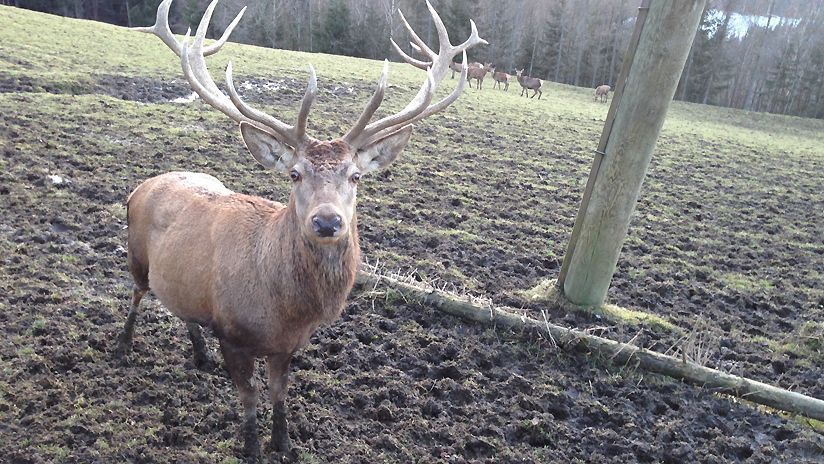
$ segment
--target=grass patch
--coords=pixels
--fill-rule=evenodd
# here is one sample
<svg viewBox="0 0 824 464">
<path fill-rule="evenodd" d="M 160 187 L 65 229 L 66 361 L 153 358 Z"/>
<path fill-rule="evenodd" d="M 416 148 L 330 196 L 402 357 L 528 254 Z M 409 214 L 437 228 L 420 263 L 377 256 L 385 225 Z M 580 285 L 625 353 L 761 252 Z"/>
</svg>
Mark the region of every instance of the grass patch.
<svg viewBox="0 0 824 464">
<path fill-rule="evenodd" d="M 565 299 L 557 287 L 555 279 L 549 279 L 540 282 L 537 286 L 521 292 L 519 296 L 530 302 L 541 302 L 559 306 L 569 312 L 582 312 L 598 315 L 611 322 L 628 325 L 646 325 L 670 331 L 676 330 L 676 326 L 666 319 L 658 315 L 638 310 L 621 307 L 613 304 L 605 304 L 597 306 L 584 306 L 576 305 Z"/>
<path fill-rule="evenodd" d="M 739 273 L 720 273 L 720 279 L 724 286 L 743 293 L 750 293 L 765 292 L 770 290 L 774 287 L 768 280 L 755 277 Z"/>
<path fill-rule="evenodd" d="M 781 353 L 791 353 L 814 364 L 824 364 L 824 322 L 814 321 L 806 321 L 791 334 L 778 341 L 772 340 L 768 341 L 769 346 L 774 350 Z"/>
</svg>

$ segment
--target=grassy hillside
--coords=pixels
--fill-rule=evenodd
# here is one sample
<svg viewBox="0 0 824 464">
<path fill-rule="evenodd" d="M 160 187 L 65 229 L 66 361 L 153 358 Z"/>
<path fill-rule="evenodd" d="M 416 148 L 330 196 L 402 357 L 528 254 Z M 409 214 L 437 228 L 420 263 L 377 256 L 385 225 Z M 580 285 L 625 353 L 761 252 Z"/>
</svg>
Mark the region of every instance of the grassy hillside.
<svg viewBox="0 0 824 464">
<path fill-rule="evenodd" d="M 235 401 L 228 380 L 182 369 L 187 343 L 180 323 L 148 304 L 146 329 L 138 328 L 137 364 L 126 372 L 112 370 L 108 341 L 123 321 L 130 283 L 125 264 L 125 197 L 142 179 L 170 170 L 196 170 L 216 175 L 230 188 L 283 201 L 288 196 L 289 181 L 263 171 L 245 151 L 234 123 L 201 103 L 171 103 L 190 93 L 174 56 L 157 38 L 112 26 L 0 7 L 0 207 L 0 323 L 6 340 L 0 350 L 0 419 L 6 414 L 24 437 L 0 441 L 33 447 L 46 460 L 139 459 L 143 451 L 156 459 L 233 460 L 236 453 L 231 412 L 204 431 L 183 418 L 187 407 L 208 409 L 210 400 L 231 411 Z M 678 346 L 683 334 L 702 334 L 707 364 L 821 398 L 824 372 L 824 243 L 821 239 L 824 222 L 824 121 L 760 114 L 674 102 L 664 126 L 608 299 L 614 304 L 652 314 L 679 328 L 674 331 L 529 305 L 566 324 L 598 330 L 661 351 Z M 517 293 L 557 274 L 608 106 L 594 102 L 591 90 L 545 82 L 542 101 L 520 98 L 517 81 L 504 93 L 487 81 L 485 90 L 468 89 L 447 111 L 417 125 L 411 144 L 390 169 L 363 180 L 358 207 L 364 259 L 446 287 L 522 306 Z M 512 405 L 513 425 L 504 417 L 496 427 L 510 431 L 489 440 L 504 457 L 542 461 L 573 455 L 585 461 L 599 441 L 614 439 L 631 419 L 640 425 L 633 434 L 657 429 L 650 410 L 635 411 L 605 392 L 635 388 L 642 383 L 628 372 L 604 379 L 577 360 L 555 357 L 530 362 L 535 347 L 527 346 L 509 368 L 570 402 L 570 421 L 545 427 L 522 402 Z M 304 90 L 307 63 L 316 66 L 321 92 L 308 124 L 310 133 L 319 138 L 343 135 L 365 104 L 380 73 L 381 62 L 229 44 L 209 62 L 218 83 L 229 58 L 242 94 L 257 106 L 290 121 Z M 297 370 L 295 399 L 302 414 L 348 421 L 343 439 L 325 428 L 317 442 L 337 443 L 335 453 L 307 449 L 322 461 L 341 454 L 347 439 L 364 460 L 406 461 L 438 431 L 477 422 L 488 380 L 472 375 L 452 380 L 478 401 L 479 413 L 442 406 L 444 414 L 417 423 L 431 373 L 409 380 L 408 405 L 398 414 L 395 442 L 379 453 L 369 440 L 380 421 L 359 422 L 323 400 L 365 383 L 336 377 L 334 370 L 302 369 L 331 354 L 313 343 Z M 445 359 L 466 336 L 508 353 L 514 343 L 496 341 L 498 336 L 432 316 L 436 322 L 421 321 L 427 310 L 384 296 L 376 303 L 356 291 L 350 311 L 375 324 L 402 310 L 416 312 L 400 331 L 418 351 L 438 344 Z M 745 441 L 785 426 L 793 436 L 753 447 L 765 460 L 803 456 L 821 443 L 789 424 L 738 409 L 725 420 L 759 423 L 747 430 L 727 429 Z M 165 450 L 171 428 L 154 398 L 140 393 L 177 381 L 188 382 L 175 432 L 190 454 Z M 403 107 L 416 92 L 424 73 L 404 64 L 390 64 L 390 91 L 379 116 Z M 322 340 L 371 341 L 351 319 L 321 333 Z M 682 409 L 667 406 L 669 425 L 677 430 L 687 411 L 722 402 L 708 393 Z M 602 437 L 580 437 L 595 409 L 618 424 Z M 734 460 L 747 458 L 732 446 L 673 458 L 684 462 L 715 455 Z M 645 385 L 640 397 L 663 398 L 680 386 Z M 63 436 L 94 436 L 81 451 Z M 382 356 L 354 356 L 365 372 Z M 555 455 L 551 444 L 565 441 L 573 451 Z M 643 459 L 629 444 L 624 462 Z M 373 376 L 399 376 L 398 371 L 376 369 Z M 151 402 L 133 416 L 121 410 Z M 660 451 L 647 450 L 652 460 L 666 460 Z M 447 93 L 455 82 L 447 77 L 440 92 Z M 639 435 L 634 442 L 652 442 L 656 436 Z M 298 442 L 310 443 L 303 424 Z M 450 440 L 468 439 L 458 431 Z"/>
</svg>

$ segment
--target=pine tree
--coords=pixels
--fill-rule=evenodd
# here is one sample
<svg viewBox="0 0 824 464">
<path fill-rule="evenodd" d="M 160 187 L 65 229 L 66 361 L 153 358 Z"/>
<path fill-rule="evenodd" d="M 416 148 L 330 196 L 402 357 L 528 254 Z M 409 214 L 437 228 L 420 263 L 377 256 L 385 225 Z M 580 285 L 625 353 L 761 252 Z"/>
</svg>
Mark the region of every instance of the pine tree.
<svg viewBox="0 0 824 464">
<path fill-rule="evenodd" d="M 540 40 L 539 49 L 544 50 L 538 57 L 540 69 L 544 72 L 532 74 L 545 76 L 547 80 L 559 80 L 559 76 L 564 49 L 564 19 L 563 15 L 566 4 L 566 0 L 558 0 L 549 12 L 547 19 L 543 25 L 543 29 Z"/>
<path fill-rule="evenodd" d="M 133 0 L 128 3 L 128 22 L 130 26 L 146 26 L 154 24 L 156 16 L 156 11 L 158 6 L 162 0 L 147 0 L 141 1 Z"/>
<path fill-rule="evenodd" d="M 345 0 L 331 0 L 328 5 L 319 28 L 315 32 L 315 50 L 320 52 L 343 55 L 352 55 L 354 51 L 354 43 L 351 32 L 351 14 L 348 6 Z"/>
</svg>

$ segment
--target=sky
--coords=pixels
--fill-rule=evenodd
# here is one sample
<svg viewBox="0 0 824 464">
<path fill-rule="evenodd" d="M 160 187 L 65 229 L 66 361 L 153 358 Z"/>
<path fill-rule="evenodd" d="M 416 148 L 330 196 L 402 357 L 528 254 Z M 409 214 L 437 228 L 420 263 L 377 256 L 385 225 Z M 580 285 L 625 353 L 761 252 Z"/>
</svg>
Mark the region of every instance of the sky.
<svg viewBox="0 0 824 464">
<path fill-rule="evenodd" d="M 732 13 L 729 26 L 731 35 L 737 37 L 743 37 L 751 25 L 757 25 L 766 26 L 769 19 L 767 16 L 752 15 L 743 15 L 736 13 Z M 789 21 L 796 24 L 801 20 L 796 18 L 785 18 L 773 16 L 769 27 L 774 28 L 783 21 Z M 720 19 L 724 13 L 718 10 L 711 10 L 709 14 Z"/>
</svg>

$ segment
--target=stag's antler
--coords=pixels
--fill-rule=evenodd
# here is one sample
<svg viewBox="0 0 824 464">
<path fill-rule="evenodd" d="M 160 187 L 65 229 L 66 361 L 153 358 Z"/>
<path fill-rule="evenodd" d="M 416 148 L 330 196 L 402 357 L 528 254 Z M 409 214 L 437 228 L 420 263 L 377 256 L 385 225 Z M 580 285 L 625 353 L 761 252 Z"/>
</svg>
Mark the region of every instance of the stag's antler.
<svg viewBox="0 0 824 464">
<path fill-rule="evenodd" d="M 456 46 L 451 45 L 444 23 L 428 0 L 427 5 L 437 29 L 439 40 L 439 53 L 432 51 L 415 32 L 399 10 L 400 16 L 412 39 L 411 46 L 430 61 L 417 60 L 403 52 L 392 39 L 392 44 L 405 61 L 427 71 L 427 77 L 413 100 L 399 113 L 368 123 L 384 98 L 388 68 L 388 61 L 384 64 L 377 88 L 363 112 L 354 125 L 342 139 L 355 149 L 364 147 L 432 114 L 441 111 L 457 99 L 465 85 L 467 70 L 466 49 L 478 44 L 487 44 L 486 40 L 480 38 L 475 23 L 471 20 L 471 35 L 465 42 Z M 189 31 L 183 41 L 178 41 L 170 30 L 168 16 L 172 0 L 163 0 L 158 8 L 155 26 L 135 28 L 135 30 L 156 34 L 180 59 L 184 74 L 193 90 L 208 104 L 238 122 L 249 122 L 271 133 L 292 147 L 299 147 L 314 139 L 306 135 L 306 124 L 311 106 L 317 94 L 317 83 L 314 69 L 310 66 L 310 77 L 295 126 L 286 124 L 274 117 L 248 106 L 239 96 L 232 81 L 231 61 L 226 67 L 226 81 L 230 96 L 225 95 L 216 85 L 206 67 L 205 57 L 219 51 L 245 12 L 245 6 L 231 23 L 219 40 L 210 46 L 204 47 L 205 36 L 214 10 L 219 0 L 213 0 L 209 5 L 197 29 L 193 42 L 189 45 Z M 463 56 L 462 73 L 458 85 L 448 96 L 435 104 L 430 105 L 438 85 L 447 73 L 454 57 L 460 52 Z"/>
<path fill-rule="evenodd" d="M 430 61 L 421 61 L 408 55 L 390 38 L 392 45 L 405 61 L 419 68 L 427 71 L 427 77 L 413 100 L 402 110 L 398 113 L 367 124 L 381 103 L 385 92 L 388 67 L 386 61 L 375 92 L 357 122 L 342 139 L 355 148 L 366 146 L 406 126 L 444 109 L 457 99 L 465 85 L 467 69 L 466 49 L 478 44 L 488 44 L 486 40 L 480 38 L 474 21 L 470 20 L 471 28 L 471 35 L 466 41 L 454 47 L 450 41 L 444 23 L 429 1 L 427 0 L 427 5 L 436 27 L 439 39 L 439 52 L 435 53 L 416 33 L 399 10 L 399 14 L 412 39 L 411 46 L 418 52 L 426 56 Z M 455 89 L 445 98 L 434 105 L 430 105 L 438 84 L 446 76 L 453 58 L 460 52 L 463 56 L 461 77 Z"/>
<path fill-rule="evenodd" d="M 286 144 L 297 147 L 313 139 L 307 136 L 305 131 L 309 110 L 317 94 L 317 83 L 314 69 L 310 66 L 310 76 L 296 124 L 292 126 L 247 105 L 238 95 L 233 84 L 231 63 L 227 65 L 226 76 L 230 96 L 226 96 L 217 86 L 208 71 L 204 58 L 219 51 L 245 12 L 246 6 L 241 10 L 218 41 L 210 46 L 204 47 L 205 36 L 214 10 L 219 0 L 213 0 L 209 5 L 197 29 L 193 42 L 189 45 L 189 31 L 182 42 L 177 40 L 172 34 L 169 26 L 168 15 L 172 0 L 164 0 L 158 8 L 155 26 L 135 28 L 135 30 L 152 33 L 159 37 L 180 59 L 184 74 L 193 90 L 208 104 L 238 122 L 249 122 L 277 136 Z"/>
</svg>

